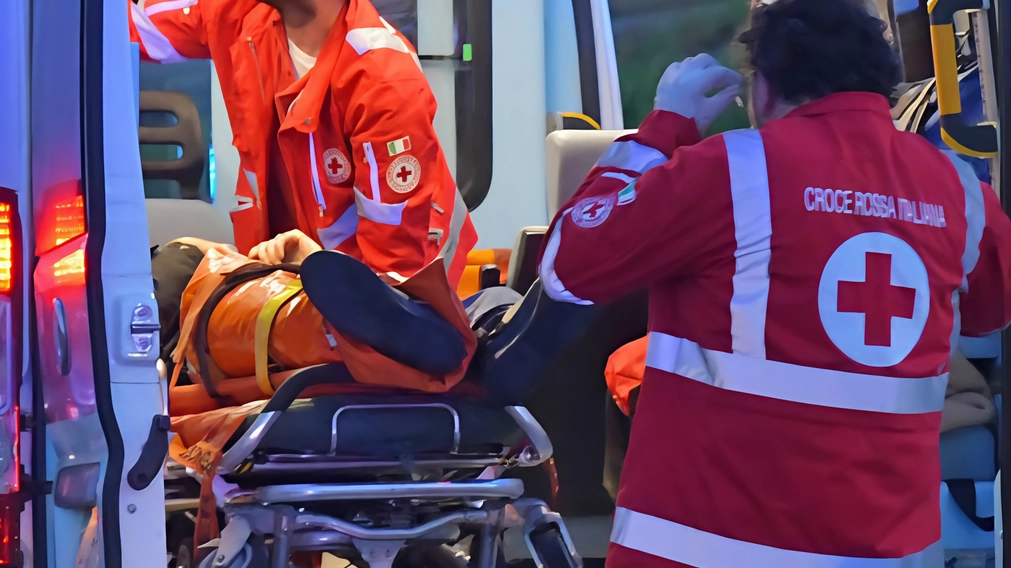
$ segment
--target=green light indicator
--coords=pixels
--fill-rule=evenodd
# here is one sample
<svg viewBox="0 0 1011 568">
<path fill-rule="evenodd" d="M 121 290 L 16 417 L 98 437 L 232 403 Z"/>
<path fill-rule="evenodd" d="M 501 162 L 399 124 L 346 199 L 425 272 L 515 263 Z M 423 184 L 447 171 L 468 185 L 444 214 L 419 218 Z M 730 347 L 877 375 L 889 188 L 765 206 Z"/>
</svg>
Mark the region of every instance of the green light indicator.
<svg viewBox="0 0 1011 568">
<path fill-rule="evenodd" d="M 463 61 L 468 62 L 472 61 L 473 57 L 473 52 L 471 44 L 468 43 L 463 45 Z"/>
</svg>

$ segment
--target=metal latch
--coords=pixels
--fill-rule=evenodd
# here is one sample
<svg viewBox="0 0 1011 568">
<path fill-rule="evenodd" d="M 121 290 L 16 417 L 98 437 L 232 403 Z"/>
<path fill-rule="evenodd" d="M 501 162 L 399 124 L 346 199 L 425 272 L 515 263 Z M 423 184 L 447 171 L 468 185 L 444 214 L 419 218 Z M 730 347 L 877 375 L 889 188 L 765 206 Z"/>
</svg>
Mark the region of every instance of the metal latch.
<svg viewBox="0 0 1011 568">
<path fill-rule="evenodd" d="M 132 311 L 130 327 L 130 333 L 133 345 L 133 354 L 144 356 L 148 354 L 154 346 L 156 342 L 155 336 L 160 332 L 160 324 L 154 317 L 154 311 L 151 307 L 144 304 L 138 304 Z"/>
</svg>

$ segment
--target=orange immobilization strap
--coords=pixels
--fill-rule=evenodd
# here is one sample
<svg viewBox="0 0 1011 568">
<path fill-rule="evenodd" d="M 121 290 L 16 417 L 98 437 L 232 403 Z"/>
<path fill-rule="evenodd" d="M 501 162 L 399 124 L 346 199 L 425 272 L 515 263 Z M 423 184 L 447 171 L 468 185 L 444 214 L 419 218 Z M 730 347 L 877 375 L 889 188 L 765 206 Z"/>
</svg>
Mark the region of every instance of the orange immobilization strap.
<svg viewBox="0 0 1011 568">
<path fill-rule="evenodd" d="M 220 536 L 217 519 L 216 500 L 213 490 L 213 480 L 223 455 L 223 448 L 241 425 L 247 416 L 258 413 L 267 402 L 259 401 L 242 407 L 223 409 L 195 415 L 181 417 L 173 420 L 172 431 L 176 433 L 170 443 L 169 454 L 172 459 L 198 472 L 201 476 L 201 489 L 194 532 L 195 562 L 200 563 L 208 551 L 198 547 Z M 203 433 L 203 438 L 187 447 L 186 441 L 197 436 Z"/>
<path fill-rule="evenodd" d="M 265 395 L 270 396 L 275 392 L 271 384 L 268 371 L 269 357 L 269 343 L 270 333 L 279 310 L 296 295 L 302 291 L 301 279 L 295 278 L 288 283 L 284 291 L 273 297 L 263 305 L 257 317 L 255 329 L 254 351 L 256 380 L 260 389 Z"/>
</svg>

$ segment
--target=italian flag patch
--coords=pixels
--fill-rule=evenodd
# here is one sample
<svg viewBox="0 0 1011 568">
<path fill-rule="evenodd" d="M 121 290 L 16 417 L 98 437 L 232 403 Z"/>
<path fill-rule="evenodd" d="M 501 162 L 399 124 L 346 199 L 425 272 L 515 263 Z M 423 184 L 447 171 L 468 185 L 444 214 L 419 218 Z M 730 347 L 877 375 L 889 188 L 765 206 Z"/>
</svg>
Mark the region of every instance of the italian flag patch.
<svg viewBox="0 0 1011 568">
<path fill-rule="evenodd" d="M 410 150 L 411 146 L 410 137 L 405 137 L 401 139 L 389 142 L 387 146 L 388 147 L 389 155 L 392 157 Z"/>
<path fill-rule="evenodd" d="M 635 180 L 633 182 L 617 193 L 617 204 L 619 206 L 628 204 L 632 202 L 636 199 Z"/>
</svg>

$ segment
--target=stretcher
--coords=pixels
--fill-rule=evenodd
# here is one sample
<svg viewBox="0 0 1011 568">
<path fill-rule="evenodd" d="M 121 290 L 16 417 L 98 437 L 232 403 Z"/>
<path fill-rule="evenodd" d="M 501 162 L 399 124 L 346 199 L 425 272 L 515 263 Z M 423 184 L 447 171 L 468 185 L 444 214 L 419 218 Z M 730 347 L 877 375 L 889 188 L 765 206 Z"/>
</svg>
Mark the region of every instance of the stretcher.
<svg viewBox="0 0 1011 568">
<path fill-rule="evenodd" d="M 525 408 L 515 403 L 534 385 L 550 360 L 531 357 L 533 345 L 550 345 L 559 351 L 579 337 L 596 312 L 594 308 L 551 302 L 537 282 L 501 324 L 479 331 L 486 340 L 471 366 L 469 378 L 447 393 L 424 393 L 388 388 L 363 388 L 339 362 L 288 373 L 268 400 L 250 402 L 237 408 L 203 412 L 176 422 L 173 431 L 188 446 L 205 437 L 224 414 L 239 424 L 222 445 L 220 458 L 204 472 L 170 462 L 167 469 L 168 510 L 204 506 L 193 496 L 204 475 L 212 476 L 213 503 L 226 521 L 219 537 L 194 554 L 204 556 L 200 568 L 285 568 L 301 554 L 325 552 L 376 568 L 424 566 L 490 568 L 503 566 L 500 538 L 505 530 L 519 526 L 535 564 L 552 568 L 575 568 L 582 564 L 563 521 L 541 500 L 524 498 L 523 481 L 505 477 L 513 467 L 536 467 L 551 458 L 553 447 L 543 428 Z M 510 386 L 491 390 L 488 381 L 510 381 Z M 452 547 L 469 551 L 469 562 L 454 554 Z"/>
</svg>

